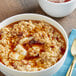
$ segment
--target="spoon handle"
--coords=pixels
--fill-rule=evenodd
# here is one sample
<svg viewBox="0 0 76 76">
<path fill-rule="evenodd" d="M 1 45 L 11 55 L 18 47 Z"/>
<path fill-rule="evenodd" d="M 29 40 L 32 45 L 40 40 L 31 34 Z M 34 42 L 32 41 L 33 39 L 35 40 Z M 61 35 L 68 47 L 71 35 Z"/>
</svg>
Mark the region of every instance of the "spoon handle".
<svg viewBox="0 0 76 76">
<path fill-rule="evenodd" d="M 67 74 L 65 75 L 67 76 L 71 76 L 72 74 L 72 72 L 76 62 L 76 57 L 74 57 L 74 59 L 69 69 L 68 70 Z"/>
</svg>

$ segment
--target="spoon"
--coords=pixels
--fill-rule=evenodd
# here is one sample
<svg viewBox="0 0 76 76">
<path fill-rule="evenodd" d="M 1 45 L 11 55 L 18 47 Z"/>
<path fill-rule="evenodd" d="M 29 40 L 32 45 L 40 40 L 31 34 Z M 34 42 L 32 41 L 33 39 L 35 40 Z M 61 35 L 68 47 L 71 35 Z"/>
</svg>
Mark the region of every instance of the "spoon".
<svg viewBox="0 0 76 76">
<path fill-rule="evenodd" d="M 66 75 L 67 76 L 71 76 L 72 74 L 72 72 L 76 62 L 76 39 L 75 39 L 72 45 L 71 49 L 71 53 L 74 58 L 72 63 Z"/>
</svg>

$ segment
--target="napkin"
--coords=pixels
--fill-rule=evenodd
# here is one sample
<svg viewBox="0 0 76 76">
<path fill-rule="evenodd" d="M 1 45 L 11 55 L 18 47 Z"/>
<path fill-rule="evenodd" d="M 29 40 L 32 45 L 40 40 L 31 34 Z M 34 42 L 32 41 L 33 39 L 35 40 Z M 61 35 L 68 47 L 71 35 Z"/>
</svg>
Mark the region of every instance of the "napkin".
<svg viewBox="0 0 76 76">
<path fill-rule="evenodd" d="M 57 72 L 52 76 L 66 76 L 66 74 L 72 62 L 73 58 L 73 56 L 71 54 L 71 47 L 74 40 L 75 38 L 76 40 L 76 29 L 73 29 L 69 37 L 69 47 L 67 56 L 65 61 L 61 68 L 60 68 L 58 72 Z M 76 76 L 76 64 L 73 70 L 72 75 L 72 76 Z"/>
</svg>

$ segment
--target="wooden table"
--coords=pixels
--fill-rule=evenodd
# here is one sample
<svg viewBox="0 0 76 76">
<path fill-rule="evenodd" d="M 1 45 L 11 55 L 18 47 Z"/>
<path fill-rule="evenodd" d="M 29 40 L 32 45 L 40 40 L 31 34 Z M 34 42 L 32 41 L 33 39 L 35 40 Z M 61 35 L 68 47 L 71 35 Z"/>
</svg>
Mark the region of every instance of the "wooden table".
<svg viewBox="0 0 76 76">
<path fill-rule="evenodd" d="M 37 0 L 0 0 L 0 21 L 1 21 L 9 17 L 17 14 L 26 13 L 37 13 L 41 14 L 46 15 L 42 10 L 38 4 Z M 54 19 L 62 25 L 66 31 L 69 37 L 69 35 L 72 29 L 76 29 L 76 9 L 72 14 L 63 18 L 58 18 L 60 19 L 54 18 L 52 19 Z M 0 75 L 0 76 L 4 76 L 1 72 Z"/>
</svg>

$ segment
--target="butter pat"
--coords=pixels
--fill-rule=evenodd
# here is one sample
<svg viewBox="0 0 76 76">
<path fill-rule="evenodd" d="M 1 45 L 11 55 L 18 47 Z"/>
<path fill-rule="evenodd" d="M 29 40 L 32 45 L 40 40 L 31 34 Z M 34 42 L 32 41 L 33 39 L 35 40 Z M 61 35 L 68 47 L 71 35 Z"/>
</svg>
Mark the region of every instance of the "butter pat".
<svg viewBox="0 0 76 76">
<path fill-rule="evenodd" d="M 23 45 L 18 44 L 14 50 L 20 54 L 24 56 L 28 55 L 27 54 L 26 48 L 25 50 L 22 46 Z"/>
</svg>

